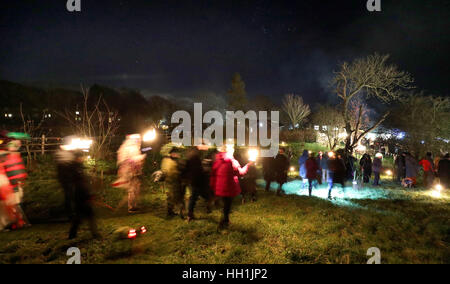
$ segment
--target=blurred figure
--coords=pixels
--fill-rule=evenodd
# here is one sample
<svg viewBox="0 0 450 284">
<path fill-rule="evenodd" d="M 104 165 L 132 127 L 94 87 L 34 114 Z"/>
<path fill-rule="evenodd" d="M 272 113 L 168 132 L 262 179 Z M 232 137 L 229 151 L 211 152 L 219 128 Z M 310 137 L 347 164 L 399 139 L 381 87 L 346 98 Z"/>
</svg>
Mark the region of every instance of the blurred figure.
<svg viewBox="0 0 450 284">
<path fill-rule="evenodd" d="M 275 158 L 273 157 L 263 157 L 262 160 L 263 172 L 263 176 L 266 184 L 265 187 L 265 191 L 269 191 L 271 183 L 276 180 L 276 173 Z"/>
<path fill-rule="evenodd" d="M 372 169 L 374 173 L 374 180 L 373 184 L 374 186 L 378 186 L 379 185 L 380 175 L 382 168 L 382 159 L 383 155 L 381 153 L 377 153 L 375 156 L 374 161 L 373 159 Z"/>
<path fill-rule="evenodd" d="M 0 150 L 0 163 L 3 167 L 10 184 L 13 190 L 14 202 L 15 208 L 16 222 L 11 225 L 11 229 L 17 229 L 29 224 L 29 223 L 21 207 L 22 202 L 24 193 L 23 192 L 23 184 L 27 176 L 25 165 L 21 157 L 19 150 L 21 146 L 20 140 L 10 139 L 6 144 L 6 150 Z"/>
<path fill-rule="evenodd" d="M 305 149 L 300 157 L 298 162 L 299 166 L 299 174 L 303 181 L 302 188 L 305 188 L 307 183 L 306 170 L 305 164 L 307 159 L 309 158 L 309 155 L 308 150 Z"/>
<path fill-rule="evenodd" d="M 173 147 L 170 151 L 168 157 L 163 158 L 161 166 L 161 169 L 165 176 L 165 185 L 167 189 L 167 216 L 171 217 L 176 215 L 175 210 L 174 212 L 175 207 L 179 206 L 179 214 L 180 218 L 184 218 L 183 214 L 185 209 L 185 192 L 181 182 L 181 173 L 178 159 L 179 160 L 180 156 L 177 148 Z"/>
<path fill-rule="evenodd" d="M 207 175 L 203 168 L 202 163 L 201 151 L 196 147 L 189 150 L 187 155 L 187 159 L 184 171 L 187 179 L 191 189 L 191 194 L 188 207 L 188 221 L 194 220 L 194 209 L 197 201 L 200 196 L 207 202 L 207 213 L 211 213 L 211 209 L 210 209 L 212 197 L 210 193 L 208 176 Z"/>
<path fill-rule="evenodd" d="M 405 159 L 406 154 L 407 153 L 403 152 L 399 155 L 398 154 L 395 160 L 395 165 L 397 180 L 397 182 L 401 182 L 406 176 Z"/>
<path fill-rule="evenodd" d="M 341 184 L 342 188 L 345 189 L 345 185 L 346 171 L 345 165 L 341 155 L 339 153 L 336 157 L 336 153 L 330 152 L 328 166 L 329 171 L 328 182 L 328 199 L 332 200 L 332 196 L 331 193 L 333 188 L 336 183 Z"/>
<path fill-rule="evenodd" d="M 128 135 L 123 143 L 120 147 L 117 153 L 118 179 L 113 185 L 114 186 L 124 188 L 128 191 L 128 212 L 131 213 L 137 212 L 139 208 L 138 204 L 140 193 L 141 179 L 142 171 L 146 155 L 141 153 L 141 146 L 142 142 L 140 134 L 134 134 L 132 135 Z"/>
<path fill-rule="evenodd" d="M 210 184 L 211 182 L 211 187 L 214 191 L 216 196 L 222 198 L 224 206 L 223 211 L 223 216 L 219 224 L 219 229 L 226 228 L 229 224 L 229 216 L 231 209 L 233 198 L 240 194 L 241 190 L 238 178 L 246 174 L 249 166 L 253 163 L 251 162 L 242 168 L 238 161 L 233 158 L 234 149 L 232 145 L 225 145 L 227 146 L 222 146 L 220 151 L 216 156 L 212 170 Z"/>
<path fill-rule="evenodd" d="M 241 185 L 242 193 L 242 198 L 243 196 L 242 202 L 243 204 L 250 200 L 250 201 L 255 202 L 256 202 L 257 198 L 256 194 L 257 192 L 256 180 L 258 175 L 257 169 L 255 165 L 251 164 L 252 165 L 249 165 L 247 174 L 242 178 L 240 185 Z"/>
<path fill-rule="evenodd" d="M 285 154 L 285 150 L 284 148 L 280 148 L 278 153 L 275 158 L 274 163 L 275 180 L 278 184 L 277 196 L 284 192 L 282 188 L 282 187 L 287 181 L 288 174 L 290 163 L 289 159 Z"/>
<path fill-rule="evenodd" d="M 428 188 L 432 186 L 434 179 L 434 162 L 432 158 L 432 154 L 431 152 L 427 152 L 425 157 L 421 160 L 420 159 L 419 165 L 422 166 L 424 174 L 423 179 L 423 183 L 424 187 Z"/>
<path fill-rule="evenodd" d="M 412 187 L 414 187 L 416 185 L 417 181 L 418 167 L 418 163 L 414 157 L 409 153 L 406 153 L 405 161 L 406 177 L 407 178 L 411 180 L 412 180 Z"/>
<path fill-rule="evenodd" d="M 320 151 L 317 158 L 317 164 L 319 167 L 318 174 L 319 184 L 322 184 L 322 182 L 326 182 L 328 174 L 328 157 L 325 155 L 324 155 L 322 151 Z"/>
<path fill-rule="evenodd" d="M 360 162 L 360 166 L 363 173 L 363 183 L 369 183 L 372 172 L 372 161 L 370 155 L 366 154 L 364 154 L 361 159 Z"/>
<path fill-rule="evenodd" d="M 308 180 L 309 186 L 309 196 L 313 195 L 312 194 L 312 192 L 313 182 L 318 179 L 318 175 L 317 173 L 319 169 L 319 166 L 314 156 L 314 153 L 311 153 L 310 157 L 306 160 L 305 164 L 306 172 L 306 176 Z"/>
<path fill-rule="evenodd" d="M 96 225 L 93 209 L 91 205 L 91 195 L 88 181 L 84 172 L 83 159 L 82 152 L 76 149 L 69 147 L 71 137 L 64 138 L 64 143 L 57 152 L 56 156 L 58 179 L 64 190 L 65 196 L 65 203 L 67 212 L 71 221 L 71 226 L 69 234 L 69 239 L 76 238 L 79 226 L 83 219 L 88 219 L 90 229 L 94 238 L 101 238 Z"/>
<path fill-rule="evenodd" d="M 353 155 L 346 153 L 342 155 L 341 154 L 342 159 L 343 159 L 346 170 L 346 179 L 349 180 L 354 180 L 355 174 L 355 163 L 357 160 Z"/>
<path fill-rule="evenodd" d="M 448 189 L 450 188 L 450 156 L 448 152 L 439 162 L 438 167 L 438 176 L 440 180 L 441 185 L 445 188 Z"/>
<path fill-rule="evenodd" d="M 4 167 L 0 164 L 0 232 L 10 227 L 11 224 L 15 223 L 17 219 L 16 214 L 14 192 L 6 174 Z"/>
</svg>

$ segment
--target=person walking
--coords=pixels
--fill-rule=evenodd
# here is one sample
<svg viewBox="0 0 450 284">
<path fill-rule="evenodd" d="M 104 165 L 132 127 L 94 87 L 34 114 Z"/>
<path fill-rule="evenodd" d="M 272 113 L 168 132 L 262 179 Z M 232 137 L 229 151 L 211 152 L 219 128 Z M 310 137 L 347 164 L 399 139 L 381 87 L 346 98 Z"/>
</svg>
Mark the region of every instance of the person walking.
<svg viewBox="0 0 450 284">
<path fill-rule="evenodd" d="M 270 190 L 271 183 L 276 180 L 276 174 L 275 157 L 262 157 L 262 163 L 263 177 L 265 181 L 265 190 L 268 191 Z"/>
<path fill-rule="evenodd" d="M 203 168 L 202 161 L 201 152 L 196 146 L 188 152 L 187 157 L 187 161 L 185 167 L 185 176 L 186 176 L 191 189 L 191 195 L 189 200 L 188 209 L 188 222 L 194 220 L 194 210 L 197 200 L 201 197 L 206 201 L 207 205 L 207 213 L 211 212 L 210 204 L 212 199 L 209 189 L 208 181 L 207 176 Z"/>
<path fill-rule="evenodd" d="M 16 215 L 17 219 L 16 223 L 12 224 L 11 227 L 13 229 L 21 228 L 30 224 L 23 211 L 21 205 L 24 196 L 23 185 L 27 177 L 25 165 L 21 156 L 19 150 L 21 146 L 21 141 L 10 137 L 10 140 L 6 144 L 6 151 L 0 151 L 0 163 L 4 168 L 6 175 L 8 178 L 13 190 Z"/>
<path fill-rule="evenodd" d="M 328 169 L 328 160 L 327 155 L 323 155 L 325 154 L 321 151 L 320 151 L 317 158 L 317 164 L 319 167 L 318 174 L 319 184 L 322 184 L 322 182 L 326 182 L 327 181 Z"/>
<path fill-rule="evenodd" d="M 309 154 L 308 150 L 305 149 L 300 157 L 298 162 L 299 166 L 299 176 L 301 177 L 303 182 L 302 187 L 303 188 L 305 188 L 307 183 L 306 170 L 305 164 L 307 159 L 309 158 Z"/>
<path fill-rule="evenodd" d="M 252 163 L 252 161 L 243 167 L 241 167 L 238 161 L 233 156 L 235 146 L 229 145 L 222 147 L 220 152 L 216 156 L 213 166 L 210 181 L 211 187 L 214 191 L 216 196 L 222 199 L 223 203 L 223 215 L 218 228 L 221 229 L 228 227 L 230 222 L 229 217 L 231 210 L 233 199 L 242 192 L 239 183 L 239 177 L 247 174 L 248 168 Z"/>
<path fill-rule="evenodd" d="M 71 222 L 71 227 L 69 233 L 69 239 L 73 239 L 77 237 L 78 228 L 82 221 L 84 219 L 88 220 L 89 226 L 92 234 L 94 238 L 102 238 L 98 231 L 97 225 L 95 220 L 94 211 L 91 204 L 92 197 L 90 192 L 89 183 L 84 172 L 83 160 L 83 156 L 80 150 L 70 148 L 68 145 L 71 138 L 64 138 L 65 144 L 60 147 L 56 154 L 57 172 L 59 181 L 64 190 L 66 200 L 65 201 L 66 206 Z"/>
<path fill-rule="evenodd" d="M 139 205 L 138 205 L 140 193 L 142 171 L 146 155 L 141 153 L 141 144 L 142 142 L 140 134 L 133 134 L 127 136 L 117 153 L 117 164 L 119 168 L 118 173 L 118 180 L 112 185 L 118 187 L 122 187 L 126 189 L 128 194 L 128 213 L 134 213 L 139 210 Z"/>
<path fill-rule="evenodd" d="M 309 196 L 313 195 L 312 194 L 312 189 L 314 181 L 317 181 L 318 177 L 319 166 L 315 157 L 314 158 L 314 153 L 311 153 L 310 157 L 306 160 L 305 164 L 306 172 L 306 176 L 308 180 L 309 190 Z"/>
<path fill-rule="evenodd" d="M 179 214 L 180 218 L 184 219 L 185 201 L 185 192 L 181 180 L 181 173 L 179 165 L 178 160 L 180 156 L 177 148 L 173 147 L 169 152 L 169 156 L 163 158 L 161 165 L 161 170 L 164 174 L 165 178 L 164 184 L 166 188 L 167 200 L 167 216 L 171 217 L 176 215 L 175 211 L 175 207 L 179 206 Z"/>
<path fill-rule="evenodd" d="M 363 181 L 364 183 L 368 183 L 370 182 L 370 178 L 372 174 L 372 161 L 370 155 L 366 153 L 367 154 L 364 154 L 360 160 L 360 166 L 363 173 Z"/>
<path fill-rule="evenodd" d="M 283 188 L 282 190 L 283 185 L 287 182 L 288 174 L 290 163 L 289 159 L 287 155 L 285 155 L 285 150 L 284 148 L 280 148 L 278 153 L 275 158 L 274 164 L 275 178 L 278 185 L 277 195 L 281 195 L 281 193 L 284 193 Z"/>
<path fill-rule="evenodd" d="M 329 168 L 328 185 L 328 199 L 332 200 L 332 190 L 335 184 L 341 184 L 342 188 L 345 189 L 346 170 L 344 162 L 341 155 L 337 155 L 333 152 L 330 152 L 329 155 L 328 170 Z"/>
<path fill-rule="evenodd" d="M 380 175 L 382 168 L 382 159 L 383 155 L 381 153 L 377 153 L 375 156 L 375 157 L 372 164 L 372 169 L 374 173 L 374 180 L 373 184 L 374 186 L 378 186 L 379 185 Z"/>
</svg>

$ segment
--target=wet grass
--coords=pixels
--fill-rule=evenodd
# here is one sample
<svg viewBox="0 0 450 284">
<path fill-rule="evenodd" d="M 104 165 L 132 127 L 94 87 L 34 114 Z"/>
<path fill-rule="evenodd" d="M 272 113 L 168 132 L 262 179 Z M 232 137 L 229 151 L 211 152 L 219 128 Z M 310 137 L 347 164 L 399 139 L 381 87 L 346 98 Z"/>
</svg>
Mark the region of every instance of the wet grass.
<svg viewBox="0 0 450 284">
<path fill-rule="evenodd" d="M 432 198 L 426 190 L 405 191 L 391 183 L 386 183 L 380 188 L 364 188 L 357 194 L 349 194 L 332 202 L 319 197 L 292 195 L 278 197 L 272 192 L 258 191 L 258 202 L 242 205 L 240 196 L 235 201 L 229 229 L 218 232 L 217 227 L 221 212 L 217 209 L 206 215 L 204 202 L 200 201 L 196 213 L 198 220 L 189 223 L 177 217 L 168 220 L 165 215 L 165 195 L 158 185 L 144 184 L 142 204 L 145 209 L 142 213 L 130 216 L 124 207 L 116 212 L 101 207 L 97 208 L 98 222 L 104 240 L 92 240 L 86 224 L 81 227 L 78 240 L 66 240 L 69 224 L 57 218 L 61 214 L 62 196 L 55 180 L 30 181 L 26 210 L 30 218 L 37 217 L 38 223 L 29 228 L 17 231 L 0 233 L 0 263 L 65 263 L 69 257 L 65 255 L 67 249 L 74 246 L 80 248 L 83 263 L 321 263 L 366 263 L 369 257 L 365 254 L 370 247 L 379 247 L 382 263 L 448 263 L 450 259 L 450 213 L 449 194 L 444 194 L 442 198 Z M 134 240 L 120 239 L 116 232 L 118 228 L 147 226 L 148 232 Z M 125 195 L 121 190 L 108 188 L 100 192 L 102 200 L 115 207 Z M 372 193 L 380 191 L 379 196 Z"/>
</svg>

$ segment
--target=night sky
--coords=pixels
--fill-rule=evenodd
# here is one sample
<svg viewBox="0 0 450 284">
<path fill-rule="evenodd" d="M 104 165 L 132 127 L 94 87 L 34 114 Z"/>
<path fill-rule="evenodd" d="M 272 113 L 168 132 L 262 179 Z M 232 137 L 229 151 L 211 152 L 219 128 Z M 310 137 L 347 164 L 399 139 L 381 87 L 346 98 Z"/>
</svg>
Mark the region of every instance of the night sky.
<svg viewBox="0 0 450 284">
<path fill-rule="evenodd" d="M 419 88 L 438 95 L 449 95 L 450 58 L 449 20 L 450 1 L 382 0 L 382 12 L 369 13 L 366 9 L 366 0 L 340 1 L 241 1 L 219 0 L 197 1 L 156 1 L 152 0 L 108 1 L 82 0 L 82 13 L 69 13 L 66 9 L 66 0 L 26 1 L 0 1 L 0 78 L 17 82 L 34 82 L 76 86 L 80 83 L 90 84 L 97 83 L 114 87 L 126 87 L 139 89 L 146 95 L 158 94 L 182 97 L 211 92 L 223 95 L 229 87 L 232 73 L 241 72 L 250 96 L 269 95 L 277 102 L 282 95 L 288 93 L 302 94 L 309 103 L 328 101 L 330 96 L 328 82 L 338 62 L 377 52 L 391 54 L 393 62 L 413 75 Z"/>
</svg>

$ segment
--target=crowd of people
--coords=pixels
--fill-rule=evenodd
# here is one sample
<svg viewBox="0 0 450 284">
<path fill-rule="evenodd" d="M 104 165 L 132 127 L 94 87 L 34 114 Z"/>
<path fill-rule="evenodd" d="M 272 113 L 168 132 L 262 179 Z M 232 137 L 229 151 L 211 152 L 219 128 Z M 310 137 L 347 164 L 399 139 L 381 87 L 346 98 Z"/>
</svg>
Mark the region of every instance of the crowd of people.
<svg viewBox="0 0 450 284">
<path fill-rule="evenodd" d="M 394 162 L 397 182 L 401 183 L 405 187 L 413 187 L 417 185 L 417 178 L 421 167 L 423 171 L 423 186 L 426 188 L 430 188 L 434 183 L 436 178 L 438 178 L 441 185 L 447 189 L 450 185 L 450 157 L 449 153 L 441 156 L 437 155 L 434 159 L 431 152 L 427 152 L 425 156 L 422 159 L 418 160 L 409 152 L 403 152 L 397 156 Z"/>
<path fill-rule="evenodd" d="M 171 147 L 162 159 L 160 171 L 154 174 L 154 180 L 163 182 L 167 198 L 167 217 L 179 216 L 189 222 L 195 220 L 195 207 L 200 198 L 206 202 L 206 212 L 210 213 L 213 207 L 221 204 L 223 212 L 218 228 L 226 228 L 230 223 L 230 214 L 234 198 L 242 194 L 242 203 L 256 201 L 258 171 L 255 162 L 240 151 L 235 151 L 234 145 L 225 145 L 215 150 L 201 145 L 189 149 L 182 159 L 179 147 Z M 358 163 L 355 157 L 346 154 L 343 150 L 314 153 L 305 149 L 298 160 L 298 168 L 303 188 L 308 188 L 309 197 L 318 185 L 327 183 L 328 198 L 333 199 L 332 191 L 336 184 L 345 189 L 345 182 L 360 179 L 361 183 L 369 183 L 373 178 L 373 185 L 378 187 L 383 166 L 383 155 L 378 152 L 372 160 L 370 154 L 364 154 Z M 79 224 L 84 220 L 88 221 L 91 232 L 95 238 L 101 238 L 95 220 L 90 185 L 84 170 L 84 153 L 72 145 L 74 137 L 66 137 L 56 153 L 57 175 L 65 196 L 65 207 L 71 223 L 69 238 L 76 238 Z M 29 224 L 21 208 L 23 196 L 23 184 L 27 176 L 24 164 L 19 154 L 20 140 L 10 135 L 2 135 L 0 153 L 0 230 L 19 228 Z M 139 197 L 144 163 L 146 155 L 142 153 L 142 138 L 138 135 L 128 135 L 117 153 L 118 179 L 111 185 L 127 190 L 128 213 L 140 212 Z M 433 159 L 432 153 L 427 153 L 425 157 L 418 162 L 409 152 L 403 152 L 395 158 L 395 172 L 397 181 L 410 187 L 415 186 L 420 166 L 423 170 L 423 182 L 425 187 L 430 187 L 437 176 L 445 188 L 449 188 L 449 154 Z M 276 183 L 276 195 L 284 195 L 283 185 L 288 181 L 288 173 L 296 170 L 291 165 L 291 155 L 287 154 L 285 148 L 280 148 L 277 156 L 261 158 L 262 170 L 266 191 L 270 190 L 272 184 Z M 191 191 L 186 213 L 185 197 L 188 186 Z"/>
</svg>

